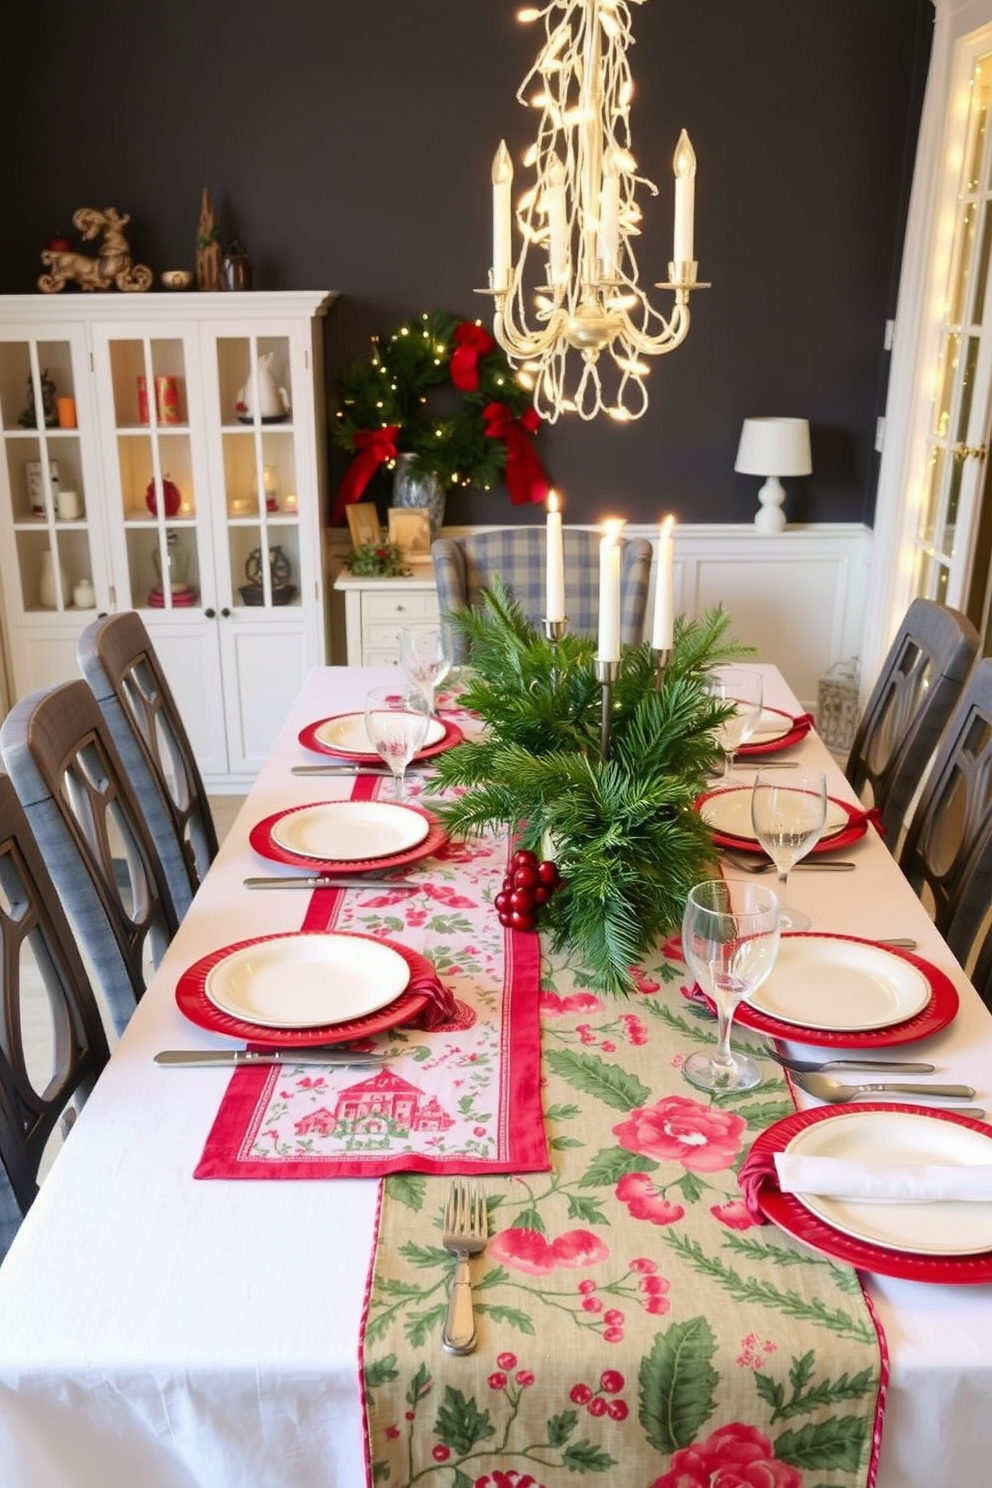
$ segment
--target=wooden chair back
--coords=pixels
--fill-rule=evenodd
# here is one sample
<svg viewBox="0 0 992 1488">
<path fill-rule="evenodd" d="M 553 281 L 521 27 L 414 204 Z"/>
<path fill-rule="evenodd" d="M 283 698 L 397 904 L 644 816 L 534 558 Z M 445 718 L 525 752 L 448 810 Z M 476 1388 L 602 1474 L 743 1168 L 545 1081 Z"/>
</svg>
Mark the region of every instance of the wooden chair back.
<svg viewBox="0 0 992 1488">
<path fill-rule="evenodd" d="M 159 855 L 124 766 L 88 683 L 79 679 L 30 695 L 15 705 L 0 728 L 0 753 L 92 972 L 115 1029 L 121 1033 L 179 922 Z"/>
<path fill-rule="evenodd" d="M 178 915 L 183 916 L 216 854 L 218 843 L 209 802 L 186 729 L 149 635 L 138 613 L 130 611 L 99 618 L 82 633 L 77 646 L 78 663 L 98 702 L 160 852 Z"/>
<path fill-rule="evenodd" d="M 980 639 L 972 622 L 959 611 L 925 599 L 913 600 L 887 656 L 861 718 L 846 766 L 846 776 L 866 806 L 878 807 L 886 839 L 896 852 L 907 814 L 978 653 Z"/>
<path fill-rule="evenodd" d="M 966 968 L 977 953 L 983 969 L 992 951 L 980 952 L 979 936 L 989 936 L 989 912 L 992 905 L 992 658 L 984 658 L 976 665 L 943 736 L 934 763 L 908 828 L 900 864 L 907 878 L 923 899 L 954 954 Z"/>
<path fill-rule="evenodd" d="M 10 778 L 0 773 L 0 957 L 3 1018 L 0 1033 L 0 1250 L 2 1256 L 38 1191 L 38 1177 L 45 1150 L 58 1124 L 72 1117 L 109 1058 L 107 1040 L 94 995 L 56 887 L 48 871 Z M 37 1071 L 38 1056 L 27 1048 L 26 1030 L 41 1028 L 43 1010 L 47 1015 L 50 1069 Z M 34 1032 L 32 1047 L 42 1043 Z"/>
</svg>

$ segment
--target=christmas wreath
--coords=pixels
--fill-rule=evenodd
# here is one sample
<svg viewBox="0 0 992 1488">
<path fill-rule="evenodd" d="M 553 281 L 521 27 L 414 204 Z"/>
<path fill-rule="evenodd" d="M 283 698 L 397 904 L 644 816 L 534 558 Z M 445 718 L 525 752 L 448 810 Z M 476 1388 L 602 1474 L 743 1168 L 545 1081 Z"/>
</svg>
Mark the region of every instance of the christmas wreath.
<svg viewBox="0 0 992 1488">
<path fill-rule="evenodd" d="M 373 335 L 370 357 L 347 368 L 339 380 L 340 403 L 334 428 L 334 442 L 354 456 L 338 491 L 333 520 L 342 521 L 346 505 L 358 499 L 376 470 L 402 453 L 410 454 L 412 474 L 434 474 L 442 484 L 489 489 L 504 471 L 512 504 L 544 501 L 549 482 L 531 442 L 541 422 L 527 391 L 517 380 L 496 341 L 477 323 L 459 320 L 444 311 L 434 311 L 408 321 L 388 336 Z M 452 411 L 433 410 L 431 394 L 440 401 L 448 389 L 457 399 Z"/>
</svg>

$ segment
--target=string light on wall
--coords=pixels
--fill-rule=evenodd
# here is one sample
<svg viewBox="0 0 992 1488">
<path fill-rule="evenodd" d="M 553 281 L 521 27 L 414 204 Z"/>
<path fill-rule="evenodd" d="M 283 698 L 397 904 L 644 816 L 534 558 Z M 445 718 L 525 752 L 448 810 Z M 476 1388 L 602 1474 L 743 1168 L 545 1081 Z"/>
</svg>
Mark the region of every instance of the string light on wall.
<svg viewBox="0 0 992 1488">
<path fill-rule="evenodd" d="M 632 43 L 631 7 L 645 0 L 556 0 L 517 12 L 521 22 L 543 22 L 545 40 L 516 97 L 540 113 L 537 135 L 523 158 L 535 179 L 514 207 L 511 201 L 513 166 L 504 140 L 493 160 L 493 262 L 488 293 L 494 295 L 494 335 L 534 395 L 535 408 L 548 422 L 571 410 L 587 421 L 603 411 L 623 422 L 640 417 L 647 409 L 646 358 L 673 351 L 688 335 L 690 290 L 701 288 L 693 255 L 693 223 L 696 158 L 684 129 L 674 154 L 675 196 L 673 250 L 666 281 L 653 287 L 673 291 L 674 303 L 668 320 L 653 308 L 640 286 L 633 241 L 641 229 L 636 189 L 657 195 L 657 187 L 640 173 L 631 149 L 630 110 L 633 88 L 626 52 Z M 514 215 L 522 242 L 518 258 L 512 261 L 512 219 Z M 542 270 L 527 263 L 533 254 L 543 259 Z"/>
</svg>

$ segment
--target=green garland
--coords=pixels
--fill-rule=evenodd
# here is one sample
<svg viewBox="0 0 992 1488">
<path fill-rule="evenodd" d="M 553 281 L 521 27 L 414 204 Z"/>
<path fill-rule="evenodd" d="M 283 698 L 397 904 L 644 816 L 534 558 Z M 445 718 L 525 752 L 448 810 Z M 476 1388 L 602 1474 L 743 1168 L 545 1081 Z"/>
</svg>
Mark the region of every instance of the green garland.
<svg viewBox="0 0 992 1488">
<path fill-rule="evenodd" d="M 730 619 L 718 608 L 695 622 L 676 621 L 673 655 L 657 691 L 651 646 L 625 647 L 613 699 L 610 760 L 604 763 L 600 752 L 601 689 L 592 672 L 595 638 L 568 634 L 552 649 L 498 580 L 484 596 L 484 610 L 457 612 L 447 617 L 468 642 L 472 668 L 460 704 L 477 712 L 487 723 L 487 737 L 436 757 L 438 785 L 464 788 L 463 795 L 436 808 L 451 833 L 466 837 L 503 825 L 520 832 L 519 845 L 545 855 L 541 845 L 548 836 L 564 883 L 541 911 L 541 927 L 550 933 L 554 949 L 574 948 L 598 990 L 617 994 L 632 990 L 631 968 L 665 935 L 679 928 L 688 888 L 710 874 L 715 857 L 710 834 L 693 805 L 720 756 L 712 731 L 729 710 L 709 697 L 704 684 L 711 667 L 748 651 L 726 637 Z"/>
<path fill-rule="evenodd" d="M 354 454 L 356 433 L 392 426 L 398 427 L 397 451 L 412 454 L 411 469 L 414 474 L 436 474 L 443 486 L 456 485 L 488 490 L 497 482 L 506 465 L 506 442 L 486 436 L 483 410 L 493 401 L 508 405 L 516 418 L 532 407 L 531 395 L 517 382 L 504 354 L 498 347 L 478 356 L 478 387 L 461 393 L 450 381 L 458 327 L 468 324 L 445 312 L 437 311 L 410 319 L 388 336 L 373 336 L 371 357 L 348 367 L 339 379 L 340 404 L 333 429 L 334 443 Z M 440 406 L 445 388 L 453 411 Z"/>
</svg>

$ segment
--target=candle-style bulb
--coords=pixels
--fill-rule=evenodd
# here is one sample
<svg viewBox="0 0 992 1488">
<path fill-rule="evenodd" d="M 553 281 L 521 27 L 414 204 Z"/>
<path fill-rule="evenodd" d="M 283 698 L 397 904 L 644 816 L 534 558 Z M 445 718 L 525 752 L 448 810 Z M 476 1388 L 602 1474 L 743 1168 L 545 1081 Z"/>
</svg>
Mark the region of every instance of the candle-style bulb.
<svg viewBox="0 0 992 1488">
<path fill-rule="evenodd" d="M 696 155 L 686 130 L 682 129 L 679 137 L 673 159 L 673 169 L 676 177 L 695 177 L 697 164 Z"/>
<path fill-rule="evenodd" d="M 505 141 L 501 140 L 493 159 L 491 177 L 493 186 L 512 183 L 513 173 L 512 160 Z"/>
</svg>

